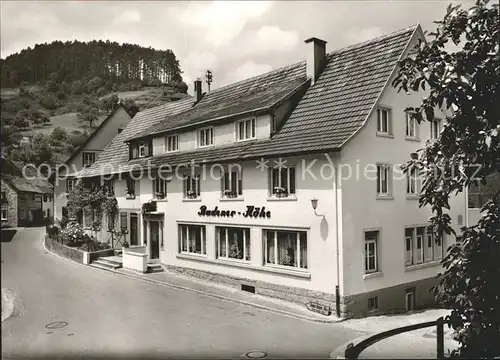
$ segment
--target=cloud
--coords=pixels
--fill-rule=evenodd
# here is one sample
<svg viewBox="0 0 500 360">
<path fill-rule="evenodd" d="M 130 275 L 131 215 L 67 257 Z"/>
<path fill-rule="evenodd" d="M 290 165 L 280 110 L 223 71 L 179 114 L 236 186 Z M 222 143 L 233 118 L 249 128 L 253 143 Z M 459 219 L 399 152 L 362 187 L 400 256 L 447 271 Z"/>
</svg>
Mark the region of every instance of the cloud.
<svg viewBox="0 0 500 360">
<path fill-rule="evenodd" d="M 249 55 L 272 53 L 288 51 L 296 48 L 299 42 L 299 34 L 295 31 L 287 31 L 283 30 L 278 26 L 270 26 L 266 25 L 255 31 L 251 31 L 244 33 L 236 43 L 231 53 L 238 57 L 245 57 Z"/>
<path fill-rule="evenodd" d="M 270 8 L 272 2 L 266 1 L 214 1 L 210 3 L 188 3 L 182 10 L 177 9 L 176 15 L 179 20 L 186 26 L 197 28 L 200 34 L 205 34 L 204 39 L 213 46 L 219 46 L 226 45 L 241 33 L 248 21 L 253 18 L 257 19 Z"/>
<path fill-rule="evenodd" d="M 121 13 L 114 18 L 113 20 L 113 24 L 117 25 L 121 24 L 125 24 L 136 23 L 141 21 L 141 13 L 138 11 L 134 9 L 129 9 L 131 10 L 126 10 Z"/>
<path fill-rule="evenodd" d="M 191 77 L 198 78 L 196 77 L 203 78 L 207 69 L 213 70 L 217 68 L 218 62 L 218 58 L 214 53 L 210 52 L 191 52 L 185 59 L 181 59 L 184 68 L 186 73 L 189 73 Z"/>
<path fill-rule="evenodd" d="M 226 77 L 226 84 L 228 84 L 249 78 L 255 76 L 271 71 L 273 69 L 271 65 L 267 64 L 259 64 L 254 62 L 250 60 L 248 60 L 234 70 L 228 73 Z"/>
<path fill-rule="evenodd" d="M 368 27 L 364 28 L 355 28 L 347 31 L 345 37 L 347 44 L 353 44 L 362 42 L 376 38 L 383 35 L 385 31 L 379 27 Z"/>
</svg>

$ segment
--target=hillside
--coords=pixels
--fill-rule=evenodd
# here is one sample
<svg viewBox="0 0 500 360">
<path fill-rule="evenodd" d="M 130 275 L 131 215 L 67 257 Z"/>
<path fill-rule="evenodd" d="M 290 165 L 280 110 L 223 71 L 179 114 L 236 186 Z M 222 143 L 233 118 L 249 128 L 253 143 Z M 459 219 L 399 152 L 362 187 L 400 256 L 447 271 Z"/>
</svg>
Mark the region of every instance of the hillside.
<svg viewBox="0 0 500 360">
<path fill-rule="evenodd" d="M 0 60 L 1 70 L 1 89 L 0 93 L 2 136 L 2 153 L 21 161 L 28 161 L 33 158 L 40 162 L 42 157 L 47 161 L 59 163 L 69 156 L 89 135 L 112 110 L 117 101 L 121 101 L 132 116 L 138 111 L 187 96 L 187 85 L 182 82 L 181 72 L 179 63 L 171 50 L 157 50 L 136 45 L 97 41 L 85 43 L 76 41 L 63 43 L 58 40 L 49 44 L 39 44 Z M 40 157 L 37 151 L 43 151 L 44 155 Z"/>
</svg>

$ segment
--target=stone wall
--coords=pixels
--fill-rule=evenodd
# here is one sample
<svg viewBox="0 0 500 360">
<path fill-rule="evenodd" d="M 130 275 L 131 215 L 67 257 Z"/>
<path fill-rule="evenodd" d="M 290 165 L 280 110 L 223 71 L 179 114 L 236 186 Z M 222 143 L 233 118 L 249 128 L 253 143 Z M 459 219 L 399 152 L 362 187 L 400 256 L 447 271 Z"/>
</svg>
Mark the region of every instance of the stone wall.
<svg viewBox="0 0 500 360">
<path fill-rule="evenodd" d="M 45 243 L 49 251 L 53 252 L 61 256 L 72 260 L 79 263 L 83 264 L 83 251 L 61 244 L 46 236 Z"/>
<path fill-rule="evenodd" d="M 406 303 L 405 294 L 407 289 L 415 288 L 415 310 L 423 309 L 437 306 L 436 304 L 433 293 L 429 290 L 439 282 L 436 278 L 432 277 L 412 282 L 398 285 L 370 292 L 358 294 L 350 296 L 345 296 L 342 300 L 342 308 L 345 313 L 344 317 L 352 317 L 356 318 L 391 313 L 402 313 L 406 311 Z M 378 297 L 378 310 L 368 310 L 368 299 L 376 296 Z"/>
<path fill-rule="evenodd" d="M 241 285 L 255 286 L 255 293 L 260 295 L 283 300 L 303 305 L 305 307 L 310 302 L 315 302 L 321 305 L 330 307 L 332 315 L 335 315 L 335 294 L 330 294 L 322 292 L 295 287 L 291 287 L 274 284 L 266 282 L 234 277 L 222 274 L 215 273 L 188 268 L 170 265 L 165 265 L 168 270 L 176 273 L 210 281 L 232 287 L 241 291 Z"/>
<path fill-rule="evenodd" d="M 18 225 L 17 216 L 18 212 L 17 197 L 17 192 L 7 183 L 1 180 L 1 191 L 4 192 L 6 196 L 4 201 L 0 205 L 0 209 L 7 209 L 7 220 L 1 220 L 1 227 L 17 227 Z"/>
</svg>

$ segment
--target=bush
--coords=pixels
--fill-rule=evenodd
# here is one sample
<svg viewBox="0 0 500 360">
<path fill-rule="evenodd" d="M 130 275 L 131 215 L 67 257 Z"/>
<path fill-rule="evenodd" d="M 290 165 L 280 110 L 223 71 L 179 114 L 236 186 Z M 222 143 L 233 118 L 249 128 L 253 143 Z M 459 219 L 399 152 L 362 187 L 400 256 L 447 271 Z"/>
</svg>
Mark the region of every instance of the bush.
<svg viewBox="0 0 500 360">
<path fill-rule="evenodd" d="M 75 222 L 69 222 L 65 228 L 61 230 L 61 239 L 63 243 L 67 245 L 76 247 L 81 245 L 90 240 L 90 235 L 86 234 L 81 225 Z"/>
<path fill-rule="evenodd" d="M 58 106 L 58 104 L 54 96 L 47 94 L 40 100 L 40 105 L 46 109 L 49 110 L 53 110 L 57 108 Z"/>
<path fill-rule="evenodd" d="M 59 228 L 55 226 L 49 225 L 47 225 L 46 228 L 46 233 L 49 238 L 53 239 L 57 239 L 59 234 Z"/>
<path fill-rule="evenodd" d="M 90 240 L 79 247 L 79 250 L 90 252 L 92 252 L 110 249 L 110 247 L 107 243 L 102 243 L 93 239 Z"/>
</svg>

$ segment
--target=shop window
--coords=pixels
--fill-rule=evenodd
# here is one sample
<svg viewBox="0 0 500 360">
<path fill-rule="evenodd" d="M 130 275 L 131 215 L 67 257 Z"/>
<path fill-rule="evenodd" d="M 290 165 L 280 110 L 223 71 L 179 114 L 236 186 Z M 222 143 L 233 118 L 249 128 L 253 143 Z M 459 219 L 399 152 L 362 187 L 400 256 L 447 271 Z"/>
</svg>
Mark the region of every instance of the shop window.
<svg viewBox="0 0 500 360">
<path fill-rule="evenodd" d="M 307 233 L 300 231 L 264 230 L 264 236 L 265 264 L 292 267 L 300 269 L 307 269 L 308 265 L 307 246 Z"/>
<path fill-rule="evenodd" d="M 179 225 L 180 249 L 181 254 L 182 253 L 197 254 L 202 255 L 206 255 L 206 230 L 205 226 L 201 225 L 185 225 L 181 224 L 183 225 Z"/>
<path fill-rule="evenodd" d="M 250 247 L 250 228 L 222 227 L 216 227 L 217 251 L 217 257 L 222 258 L 242 260 L 251 260 Z"/>
</svg>

